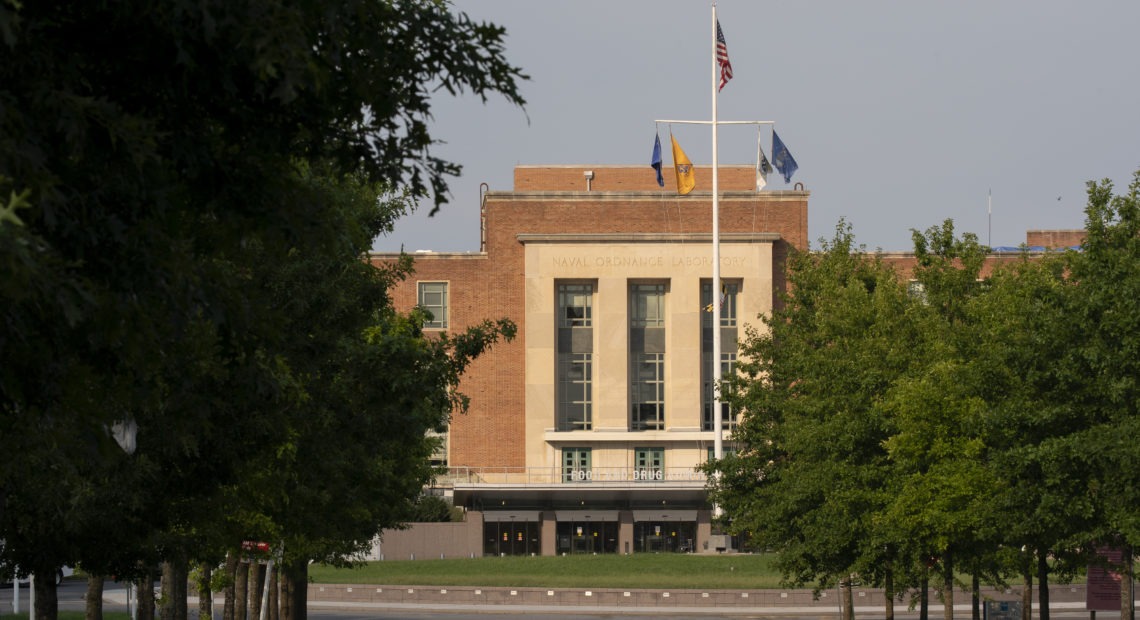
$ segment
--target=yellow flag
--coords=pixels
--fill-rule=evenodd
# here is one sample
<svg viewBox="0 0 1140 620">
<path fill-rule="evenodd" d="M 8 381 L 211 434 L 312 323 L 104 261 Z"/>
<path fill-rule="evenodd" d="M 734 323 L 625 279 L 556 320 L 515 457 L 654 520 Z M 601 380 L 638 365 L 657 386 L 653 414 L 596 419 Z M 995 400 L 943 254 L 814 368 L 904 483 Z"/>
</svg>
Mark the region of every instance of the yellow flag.
<svg viewBox="0 0 1140 620">
<path fill-rule="evenodd" d="M 671 134 L 673 159 L 677 179 L 678 193 L 682 195 L 688 194 L 695 186 L 695 172 L 692 164 L 675 139 Z"/>
</svg>

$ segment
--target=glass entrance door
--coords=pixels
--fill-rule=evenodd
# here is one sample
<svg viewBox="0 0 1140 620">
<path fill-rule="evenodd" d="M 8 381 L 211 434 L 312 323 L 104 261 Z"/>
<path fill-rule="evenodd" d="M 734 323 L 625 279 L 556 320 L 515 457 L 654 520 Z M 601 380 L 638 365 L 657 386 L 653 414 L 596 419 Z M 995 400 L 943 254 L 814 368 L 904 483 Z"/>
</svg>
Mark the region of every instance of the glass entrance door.
<svg viewBox="0 0 1140 620">
<path fill-rule="evenodd" d="M 511 555 L 521 556 L 541 553 L 540 522 L 484 522 L 484 555 L 490 556 Z"/>
<path fill-rule="evenodd" d="M 639 521 L 634 524 L 634 552 L 653 553 L 693 552 L 695 544 L 696 523 L 685 521 Z"/>
<path fill-rule="evenodd" d="M 618 553 L 618 523 L 608 521 L 580 522 L 560 521 L 556 527 L 557 539 L 556 552 L 561 555 L 566 554 Z"/>
</svg>

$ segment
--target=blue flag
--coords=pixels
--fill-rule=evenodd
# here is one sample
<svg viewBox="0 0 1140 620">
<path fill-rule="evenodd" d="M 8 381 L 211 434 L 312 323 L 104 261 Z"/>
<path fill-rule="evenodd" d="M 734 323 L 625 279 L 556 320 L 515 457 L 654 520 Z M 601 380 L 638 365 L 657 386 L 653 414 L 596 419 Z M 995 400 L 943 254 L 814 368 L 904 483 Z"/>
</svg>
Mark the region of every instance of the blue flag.
<svg viewBox="0 0 1140 620">
<path fill-rule="evenodd" d="M 660 187 L 664 187 L 664 182 L 662 174 L 662 165 L 661 146 L 659 137 L 659 133 L 655 139 L 655 143 L 653 149 L 651 163 L 651 167 L 656 170 L 657 181 Z"/>
<path fill-rule="evenodd" d="M 785 183 L 789 183 L 792 176 L 799 167 L 790 152 L 773 129 L 773 156 L 772 163 L 775 167 L 784 177 Z"/>
</svg>

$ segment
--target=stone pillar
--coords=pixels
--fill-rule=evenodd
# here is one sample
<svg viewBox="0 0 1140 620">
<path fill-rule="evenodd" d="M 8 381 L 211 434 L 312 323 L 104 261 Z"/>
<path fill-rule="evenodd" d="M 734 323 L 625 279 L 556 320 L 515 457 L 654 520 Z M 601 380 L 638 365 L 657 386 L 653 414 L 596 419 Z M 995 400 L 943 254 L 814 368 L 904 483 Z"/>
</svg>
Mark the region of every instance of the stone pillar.
<svg viewBox="0 0 1140 620">
<path fill-rule="evenodd" d="M 697 524 L 695 546 L 694 552 L 698 553 L 709 550 L 706 547 L 711 536 L 712 531 L 711 526 L 711 510 L 703 509 L 697 511 Z"/>
<path fill-rule="evenodd" d="M 632 554 L 634 551 L 634 540 L 633 513 L 628 510 L 621 510 L 619 514 L 618 552 L 622 554 Z"/>
</svg>

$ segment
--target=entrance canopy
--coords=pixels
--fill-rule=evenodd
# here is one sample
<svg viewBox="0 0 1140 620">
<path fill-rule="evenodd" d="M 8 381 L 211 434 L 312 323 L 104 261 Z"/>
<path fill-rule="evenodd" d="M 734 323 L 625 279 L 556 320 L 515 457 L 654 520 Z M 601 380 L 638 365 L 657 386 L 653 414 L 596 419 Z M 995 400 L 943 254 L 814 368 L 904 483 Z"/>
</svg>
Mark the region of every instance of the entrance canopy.
<svg viewBox="0 0 1140 620">
<path fill-rule="evenodd" d="M 521 515 L 527 511 L 552 510 L 618 510 L 627 509 L 664 511 L 667 515 L 672 508 L 695 510 L 709 507 L 703 482 L 647 482 L 643 483 L 631 483 L 619 486 L 588 483 L 574 484 L 534 485 L 522 484 L 513 485 L 457 484 L 454 488 L 454 501 L 456 505 L 483 511 L 487 514 L 492 512 L 513 511 Z"/>
</svg>

